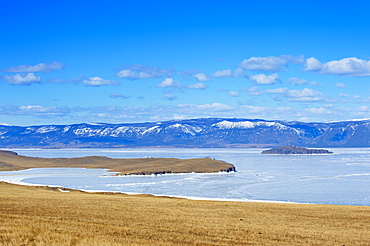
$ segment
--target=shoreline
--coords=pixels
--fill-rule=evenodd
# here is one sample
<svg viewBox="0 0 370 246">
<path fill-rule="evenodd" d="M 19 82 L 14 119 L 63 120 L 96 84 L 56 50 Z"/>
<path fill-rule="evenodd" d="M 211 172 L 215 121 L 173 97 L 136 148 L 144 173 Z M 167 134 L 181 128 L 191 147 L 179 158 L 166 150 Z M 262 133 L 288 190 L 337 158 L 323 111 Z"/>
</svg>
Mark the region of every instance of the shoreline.
<svg viewBox="0 0 370 246">
<path fill-rule="evenodd" d="M 269 200 L 247 199 L 219 198 L 200 197 L 192 196 L 171 195 L 163 194 L 137 193 L 139 192 L 129 192 L 105 190 L 100 190 L 78 189 L 68 188 L 61 186 L 54 185 L 36 184 L 22 182 L 22 180 L 26 178 L 21 178 L 21 181 L 10 182 L 1 180 L 0 183 L 6 183 L 6 184 L 30 187 L 44 187 L 56 189 L 59 189 L 60 192 L 66 192 L 75 191 L 93 194 L 119 194 L 131 196 L 140 196 L 144 195 L 145 196 L 160 197 L 180 199 L 184 199 L 192 201 L 200 201 L 229 202 L 252 203 L 282 204 L 312 205 L 317 205 L 340 206 L 349 206 L 370 207 L 370 206 L 366 205 L 350 204 L 340 204 L 318 203 L 311 203 L 299 202 L 287 201 Z M 164 174 L 167 175 L 183 175 L 181 174 Z M 140 174 L 136 176 L 141 176 Z"/>
<path fill-rule="evenodd" d="M 245 199 L 220 198 L 195 197 L 191 196 L 181 196 L 161 194 L 138 193 L 134 192 L 126 192 L 103 190 L 98 190 L 78 189 L 66 188 L 61 186 L 53 185 L 34 184 L 22 182 L 12 182 L 0 181 L 0 185 L 2 184 L 6 184 L 24 187 L 47 188 L 56 189 L 62 192 L 80 192 L 90 194 L 96 194 L 105 195 L 112 194 L 130 196 L 148 196 L 158 198 L 164 198 L 183 199 L 191 201 L 199 201 L 220 202 L 253 203 L 276 204 L 281 204 L 304 205 L 315 205 L 322 206 L 320 205 L 333 206 L 341 206 L 366 207 L 370 208 L 370 206 L 366 205 L 359 205 L 339 204 L 317 203 L 309 203 L 295 202 L 285 201 L 267 200 Z"/>
<path fill-rule="evenodd" d="M 0 180 L 0 183 L 15 184 L 13 185 L 36 187 L 44 187 L 57 188 L 64 191 L 79 191 L 89 193 L 105 194 L 108 193 L 120 194 L 129 195 L 149 195 L 155 197 L 163 197 L 184 199 L 196 201 L 209 201 L 232 202 L 244 202 L 271 203 L 294 204 L 315 204 L 313 203 L 301 203 L 285 201 L 267 200 L 244 199 L 222 198 L 215 198 L 203 197 L 174 195 L 158 194 L 143 193 L 131 192 L 103 190 L 74 189 L 61 186 L 54 185 L 36 184 L 24 182 L 22 181 L 28 177 L 20 177 L 13 180 L 8 181 Z M 188 173 L 169 173 L 165 174 L 160 175 L 179 175 L 190 174 Z M 144 175 L 138 175 L 132 174 L 134 175 L 121 175 L 124 176 L 137 176 L 139 177 Z M 1 175 L 0 171 L 0 179 L 8 175 Z M 218 172 L 218 174 L 228 174 L 225 172 Z M 146 176 L 156 176 L 158 175 L 153 174 L 152 174 Z M 204 174 L 217 174 L 215 173 L 201 173 Z M 335 205 L 334 203 L 329 205 Z M 36 168 L 30 168 L 33 169 L 38 169 Z M 107 170 L 106 168 L 102 170 Z"/>
<path fill-rule="evenodd" d="M 4 183 L 13 185 L 26 186 L 35 187 L 39 187 L 58 188 L 61 192 L 72 191 L 78 191 L 87 193 L 98 194 L 105 194 L 110 193 L 114 194 L 133 195 L 133 196 L 140 195 L 146 195 L 156 197 L 163 197 L 172 198 L 185 199 L 195 201 L 207 201 L 230 202 L 261 203 L 265 203 L 294 204 L 303 204 L 320 205 L 324 205 L 324 204 L 308 203 L 303 203 L 283 201 L 267 200 L 234 199 L 230 198 L 215 198 L 201 197 L 185 196 L 181 196 L 161 194 L 140 193 L 132 192 L 123 192 L 119 191 L 101 190 L 76 189 L 73 189 L 60 186 L 37 184 L 33 184 L 20 181 L 12 182 L 0 181 L 0 183 Z M 346 206 L 362 206 L 360 205 L 343 205 Z M 327 205 L 336 205 L 338 204 L 326 204 Z"/>
</svg>

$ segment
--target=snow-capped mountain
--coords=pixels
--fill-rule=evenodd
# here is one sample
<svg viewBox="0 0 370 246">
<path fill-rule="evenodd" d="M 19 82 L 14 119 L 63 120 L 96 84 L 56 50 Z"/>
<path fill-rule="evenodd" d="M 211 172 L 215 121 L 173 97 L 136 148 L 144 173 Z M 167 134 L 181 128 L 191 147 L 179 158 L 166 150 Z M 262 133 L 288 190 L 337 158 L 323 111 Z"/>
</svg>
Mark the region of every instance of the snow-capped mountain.
<svg viewBox="0 0 370 246">
<path fill-rule="evenodd" d="M 205 119 L 182 120 L 146 123 L 108 124 L 103 123 L 63 125 L 50 125 L 22 127 L 18 126 L 0 125 L 0 147 L 5 148 L 33 147 L 42 148 L 63 148 L 94 147 L 98 148 L 109 147 L 235 147 L 269 147 L 287 145 L 294 145 L 312 147 L 361 147 L 370 146 L 370 120 L 360 120 L 325 123 L 314 123 L 271 121 L 256 119 L 232 119 L 209 118 Z"/>
</svg>

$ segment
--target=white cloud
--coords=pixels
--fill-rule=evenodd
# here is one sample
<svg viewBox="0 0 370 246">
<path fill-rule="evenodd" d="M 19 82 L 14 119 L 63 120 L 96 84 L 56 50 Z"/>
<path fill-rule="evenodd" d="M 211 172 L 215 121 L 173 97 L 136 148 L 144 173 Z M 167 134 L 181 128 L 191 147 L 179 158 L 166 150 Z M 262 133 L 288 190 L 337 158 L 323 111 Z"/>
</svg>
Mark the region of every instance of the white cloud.
<svg viewBox="0 0 370 246">
<path fill-rule="evenodd" d="M 249 89 L 249 94 L 252 95 L 257 95 L 255 96 L 266 94 L 278 94 L 288 98 L 289 101 L 298 102 L 313 102 L 324 101 L 324 98 L 321 92 L 307 88 L 305 88 L 301 90 L 288 90 L 288 88 L 279 88 L 263 90 L 262 91 L 257 88 L 259 87 L 252 87 L 250 88 Z"/>
<path fill-rule="evenodd" d="M 370 76 L 370 61 L 365 60 L 356 58 L 357 57 L 344 58 L 340 60 L 336 60 L 325 63 L 324 64 L 312 56 L 311 58 L 306 59 L 305 70 L 309 71 L 313 71 L 322 74 L 331 74 L 345 76 L 352 76 L 356 77 L 365 76 Z"/>
<path fill-rule="evenodd" d="M 293 77 L 289 79 L 288 78 L 288 83 L 292 84 L 293 85 L 301 85 L 309 83 L 306 81 L 308 80 L 303 79 L 295 78 L 297 77 Z"/>
<path fill-rule="evenodd" d="M 202 118 L 209 117 L 222 118 L 257 118 L 269 120 L 282 120 L 316 122 L 321 121 L 333 121 L 363 118 L 370 118 L 370 108 L 365 105 L 360 105 L 356 108 L 344 107 L 335 107 L 335 105 L 328 105 L 317 107 L 312 107 L 312 104 L 305 104 L 298 107 L 279 107 L 257 106 L 250 102 L 246 103 L 248 104 L 237 106 L 230 106 L 222 103 L 202 104 L 183 104 L 174 106 L 164 105 L 158 105 L 146 107 L 99 106 L 95 107 L 50 107 L 39 105 L 32 105 L 18 106 L 10 105 L 0 106 L 0 115 L 22 116 L 30 116 L 36 118 L 49 119 L 55 122 L 59 120 L 63 122 L 71 120 L 85 122 L 105 122 L 110 123 L 117 122 L 135 122 L 158 121 L 177 119 Z M 171 99 L 170 93 L 166 98 Z"/>
<path fill-rule="evenodd" d="M 59 108 L 53 107 L 47 107 L 39 105 L 26 105 L 28 106 L 13 107 L 12 113 L 14 114 L 25 115 L 47 116 L 55 116 L 62 115 L 67 112 L 64 112 L 66 111 Z"/>
<path fill-rule="evenodd" d="M 39 105 L 29 105 L 27 106 L 20 106 L 19 108 L 22 110 L 29 111 L 44 112 L 49 111 L 50 108 Z"/>
<path fill-rule="evenodd" d="M 157 84 L 157 87 L 163 87 L 161 88 L 172 87 L 180 87 L 181 85 L 181 83 L 177 81 L 176 81 L 172 78 L 165 78 L 161 83 Z"/>
<path fill-rule="evenodd" d="M 46 63 L 40 63 L 33 66 L 31 65 L 21 65 L 4 69 L 2 69 L 2 71 L 7 72 L 29 73 L 30 72 L 41 72 L 46 73 L 61 69 L 64 67 L 64 64 L 60 62 L 52 61 L 54 62 Z"/>
<path fill-rule="evenodd" d="M 33 83 L 40 83 L 41 80 L 39 76 L 35 76 L 35 74 L 33 73 L 25 73 L 27 74 L 22 74 L 6 75 L 1 77 L 2 80 L 5 81 L 10 84 L 17 85 L 29 85 Z"/>
<path fill-rule="evenodd" d="M 106 80 L 96 76 L 95 77 L 91 77 L 87 78 L 82 81 L 83 84 L 89 86 L 95 86 L 110 85 L 108 86 L 115 85 L 113 86 L 119 85 L 119 82 L 112 80 Z"/>
<path fill-rule="evenodd" d="M 288 88 L 278 88 L 263 90 L 262 91 L 256 86 L 255 86 L 248 89 L 250 95 L 254 95 L 271 94 L 287 94 L 288 90 L 289 92 Z"/>
<path fill-rule="evenodd" d="M 238 92 L 234 91 L 229 91 L 228 94 L 229 96 L 234 97 L 239 97 L 240 95 Z"/>
<path fill-rule="evenodd" d="M 128 99 L 129 97 L 123 95 L 119 93 L 111 93 L 109 96 L 109 97 L 114 98 Z"/>
<path fill-rule="evenodd" d="M 171 101 L 176 99 L 178 98 L 174 95 L 170 94 L 165 94 L 165 97 L 166 99 Z"/>
<path fill-rule="evenodd" d="M 117 76 L 121 78 L 130 78 L 135 79 L 140 78 L 138 73 L 129 69 L 124 69 L 126 70 L 121 70 L 121 71 L 117 73 Z"/>
<path fill-rule="evenodd" d="M 304 102 L 312 102 L 323 101 L 324 99 L 324 98 L 321 93 L 321 92 L 307 88 L 302 89 L 304 90 L 291 90 L 287 91 L 286 96 L 289 97 L 289 101 Z"/>
<path fill-rule="evenodd" d="M 349 94 L 344 93 L 340 93 L 339 96 L 342 97 L 351 97 L 351 95 Z"/>
<path fill-rule="evenodd" d="M 264 107 L 257 106 L 243 105 L 239 107 L 244 111 L 248 112 L 249 113 L 259 113 L 264 112 L 268 110 L 268 108 Z"/>
<path fill-rule="evenodd" d="M 48 107 L 40 105 L 28 105 L 20 106 L 10 105 L 6 105 L 4 106 L 0 106 L 0 114 L 6 115 L 21 116 L 31 116 L 39 118 L 51 118 L 53 121 L 57 119 L 56 117 L 63 117 L 70 116 L 70 111 L 68 108 Z"/>
<path fill-rule="evenodd" d="M 370 98 L 369 97 L 365 98 L 363 98 L 359 95 L 353 95 L 345 93 L 340 93 L 339 96 L 340 97 L 345 99 L 341 101 L 344 102 L 348 102 L 348 100 L 355 100 L 355 103 L 368 103 L 370 102 Z"/>
<path fill-rule="evenodd" d="M 361 106 L 357 108 L 358 111 L 363 112 L 368 112 L 369 110 L 370 109 L 366 106 Z"/>
<path fill-rule="evenodd" d="M 261 93 L 261 92 L 257 86 L 254 86 L 247 89 L 247 90 L 250 95 L 260 95 Z"/>
<path fill-rule="evenodd" d="M 336 87 L 341 88 L 345 88 L 346 86 L 346 84 L 342 83 L 338 83 L 337 82 Z"/>
<path fill-rule="evenodd" d="M 323 107 L 318 107 L 320 108 L 309 108 L 305 109 L 305 111 L 316 115 L 328 115 L 333 114 L 333 111 L 329 110 L 328 109 Z"/>
<path fill-rule="evenodd" d="M 234 76 L 232 71 L 229 69 L 224 69 L 226 70 L 221 70 L 217 71 L 211 75 L 214 77 L 217 78 L 228 77 L 232 77 Z"/>
<path fill-rule="evenodd" d="M 178 81 L 177 81 L 172 78 L 165 78 L 161 83 L 157 84 L 157 87 L 168 88 L 170 87 L 175 88 L 180 88 L 193 89 L 197 89 L 201 90 L 206 88 L 206 86 L 202 83 L 197 83 L 184 86 Z"/>
<path fill-rule="evenodd" d="M 303 90 L 289 90 L 287 94 L 288 96 L 293 97 L 300 97 L 311 96 L 315 96 L 322 93 L 319 92 L 308 88 L 304 88 Z"/>
<path fill-rule="evenodd" d="M 285 94 L 289 91 L 288 90 L 287 88 L 276 88 L 274 89 L 268 89 L 263 91 L 264 93 L 275 94 Z"/>
<path fill-rule="evenodd" d="M 234 77 L 239 77 L 248 79 L 247 78 L 249 77 L 247 73 L 244 69 L 240 68 L 237 68 L 234 72 Z"/>
<path fill-rule="evenodd" d="M 199 90 L 204 89 L 207 87 L 202 83 L 197 83 L 195 84 L 187 85 L 186 88 L 191 89 L 201 89 Z"/>
<path fill-rule="evenodd" d="M 240 68 L 238 68 L 233 72 L 229 69 L 222 70 L 216 71 L 216 72 L 212 74 L 212 77 L 219 78 L 248 78 L 248 74 L 247 73 L 244 69 Z"/>
<path fill-rule="evenodd" d="M 306 58 L 305 66 L 305 70 L 310 71 L 318 71 L 320 70 L 322 66 L 321 62 L 316 59 L 317 58 L 312 57 L 307 59 Z"/>
<path fill-rule="evenodd" d="M 56 78 L 52 79 L 47 79 L 46 82 L 51 83 L 72 83 L 76 84 L 81 82 L 83 77 L 84 76 L 80 76 L 80 78 L 74 78 L 66 80 Z"/>
<path fill-rule="evenodd" d="M 126 69 L 122 70 L 117 73 L 117 76 L 120 78 L 133 79 L 131 80 L 138 79 L 148 79 L 164 77 L 168 76 L 172 76 L 173 72 L 172 69 L 163 69 L 156 67 L 149 67 L 139 64 L 130 67 Z"/>
<path fill-rule="evenodd" d="M 291 78 L 286 81 L 292 85 L 302 85 L 307 84 L 312 85 L 314 86 L 319 85 L 321 84 L 316 81 L 314 81 L 308 82 L 308 81 L 304 79 L 301 79 L 294 77 Z"/>
<path fill-rule="evenodd" d="M 276 56 L 262 57 L 252 57 L 248 59 L 243 60 L 238 66 L 247 70 L 267 71 L 274 72 L 284 70 L 291 63 L 303 63 L 304 61 L 303 56 L 295 57 L 294 57 L 290 55 L 287 56 L 285 55 L 277 57 Z"/>
<path fill-rule="evenodd" d="M 221 103 L 214 103 L 212 104 L 203 104 L 199 105 L 193 104 L 182 104 L 177 106 L 180 108 L 186 108 L 190 110 L 194 110 L 203 112 L 216 111 L 228 111 L 232 109 L 233 108 L 229 106 Z"/>
<path fill-rule="evenodd" d="M 279 77 L 277 73 L 275 73 L 271 75 L 259 74 L 251 76 L 250 78 L 258 84 L 262 85 L 266 85 L 275 84 L 280 81 Z"/>
<path fill-rule="evenodd" d="M 208 77 L 203 73 L 199 73 L 192 76 L 195 77 L 198 81 L 203 82 L 208 81 L 211 79 Z"/>
</svg>

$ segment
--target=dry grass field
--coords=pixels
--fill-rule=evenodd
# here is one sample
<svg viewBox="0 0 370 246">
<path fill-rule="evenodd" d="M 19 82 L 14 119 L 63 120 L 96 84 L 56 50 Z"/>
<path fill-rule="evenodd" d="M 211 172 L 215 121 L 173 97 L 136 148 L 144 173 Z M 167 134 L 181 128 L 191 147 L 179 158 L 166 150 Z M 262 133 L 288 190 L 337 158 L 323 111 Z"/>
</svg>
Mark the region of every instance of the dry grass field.
<svg viewBox="0 0 370 246">
<path fill-rule="evenodd" d="M 12 246 L 25 245 L 370 245 L 370 207 L 346 206 L 255 203 L 203 201 L 147 196 L 132 196 L 120 194 L 94 194 L 77 191 L 61 192 L 58 188 L 38 187 L 31 187 L 0 183 L 0 244 Z"/>
<path fill-rule="evenodd" d="M 121 173 L 122 174 L 129 174 L 142 173 L 149 174 L 157 172 L 172 172 L 176 173 L 195 172 L 217 172 L 235 168 L 232 164 L 207 158 L 191 159 L 161 158 L 148 158 L 126 159 L 117 159 L 99 156 L 94 156 L 75 158 L 39 158 L 16 155 L 15 152 L 5 151 L 0 151 L 0 171 L 4 171 L 17 170 L 31 168 L 64 167 L 102 168 Z"/>
</svg>

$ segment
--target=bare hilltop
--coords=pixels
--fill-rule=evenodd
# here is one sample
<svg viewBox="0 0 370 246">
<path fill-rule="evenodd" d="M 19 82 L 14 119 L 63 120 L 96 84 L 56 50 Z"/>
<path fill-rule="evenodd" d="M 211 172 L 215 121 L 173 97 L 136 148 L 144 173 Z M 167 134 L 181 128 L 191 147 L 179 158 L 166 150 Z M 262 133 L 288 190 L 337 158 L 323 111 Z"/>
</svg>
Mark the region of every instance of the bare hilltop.
<svg viewBox="0 0 370 246">
<path fill-rule="evenodd" d="M 5 171 L 18 170 L 32 168 L 70 167 L 91 168 L 109 169 L 111 171 L 117 172 L 121 175 L 138 174 L 152 174 L 175 173 L 189 173 L 193 172 L 197 173 L 226 172 L 235 171 L 235 166 L 223 161 L 216 160 L 209 158 L 186 159 L 168 158 L 148 158 L 126 159 L 118 159 L 101 156 L 93 156 L 73 158 L 44 158 L 30 157 L 19 155 L 16 152 L 0 150 L 0 171 Z"/>
</svg>

